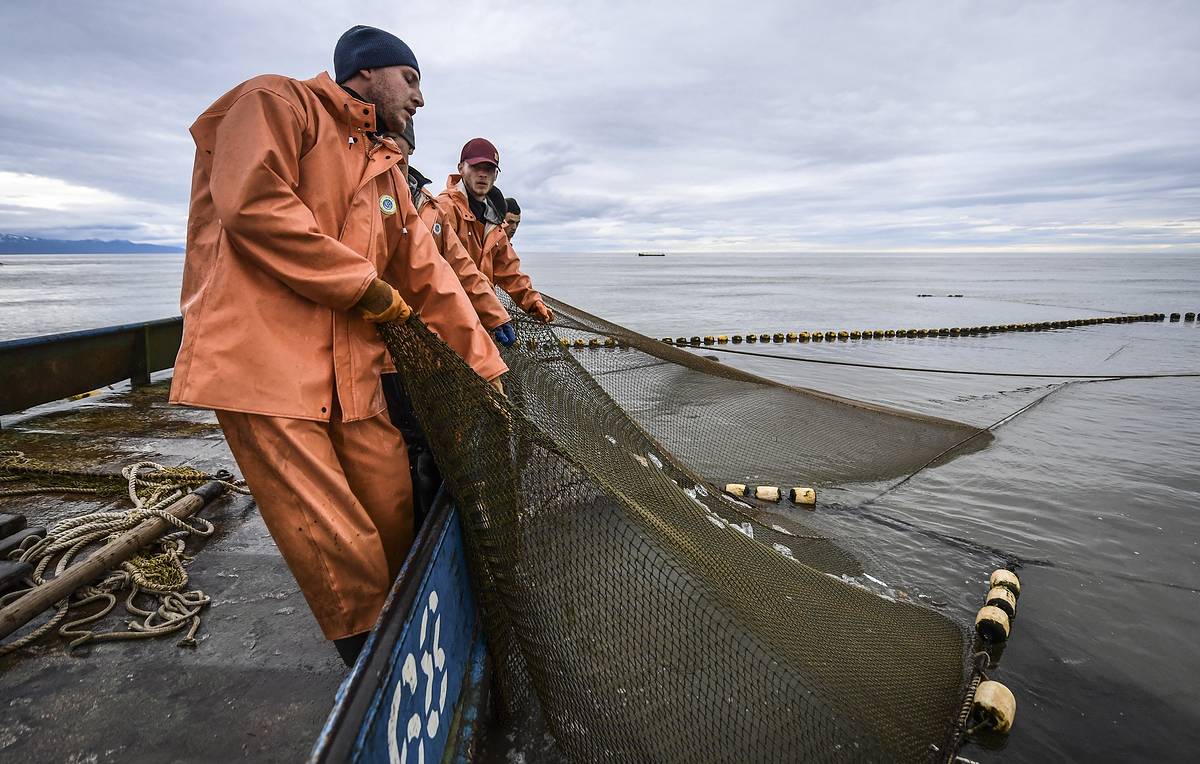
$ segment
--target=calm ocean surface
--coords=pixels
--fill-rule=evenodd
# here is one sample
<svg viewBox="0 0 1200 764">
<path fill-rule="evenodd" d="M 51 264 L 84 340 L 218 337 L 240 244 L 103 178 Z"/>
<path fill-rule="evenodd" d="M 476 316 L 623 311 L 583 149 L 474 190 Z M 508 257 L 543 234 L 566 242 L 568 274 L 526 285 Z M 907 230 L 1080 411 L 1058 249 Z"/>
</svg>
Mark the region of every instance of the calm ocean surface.
<svg viewBox="0 0 1200 764">
<path fill-rule="evenodd" d="M 1018 700 L 1017 726 L 1001 752 L 970 745 L 961 754 L 976 761 L 1192 761 L 1200 740 L 1200 459 L 1200 378 L 1079 383 L 1050 387 L 1059 380 L 938 375 L 805 364 L 781 359 L 804 357 L 917 367 L 1053 374 L 1131 374 L 1200 371 L 1200 324 L 1180 322 L 1092 326 L 1048 332 L 969 337 L 740 346 L 779 357 L 767 359 L 713 353 L 720 360 L 785 382 L 986 426 L 1051 392 L 1032 408 L 998 427 L 991 446 L 924 472 L 867 509 L 855 506 L 862 493 L 828 491 L 820 509 L 803 519 L 871 551 L 867 572 L 912 594 L 923 594 L 957 620 L 970 621 L 982 600 L 982 582 L 999 560 L 985 549 L 998 549 L 1027 561 L 1021 572 L 1023 591 L 1012 637 L 991 674 L 1013 690 Z M 1055 320 L 1124 313 L 1200 311 L 1200 258 L 1174 255 L 1062 255 L 672 255 L 661 259 L 620 255 L 527 255 L 526 268 L 543 292 L 653 336 L 957 326 Z M 176 316 L 182 255 L 36 256 L 0 255 L 0 340 Z"/>
</svg>

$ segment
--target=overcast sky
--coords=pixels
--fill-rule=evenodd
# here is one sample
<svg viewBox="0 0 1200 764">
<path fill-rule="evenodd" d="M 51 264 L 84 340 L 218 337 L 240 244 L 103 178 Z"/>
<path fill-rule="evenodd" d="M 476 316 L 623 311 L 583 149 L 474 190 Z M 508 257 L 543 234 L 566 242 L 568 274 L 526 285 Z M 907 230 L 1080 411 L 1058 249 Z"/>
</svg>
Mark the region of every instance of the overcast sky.
<svg viewBox="0 0 1200 764">
<path fill-rule="evenodd" d="M 779 2 L 433 2 L 33 2 L 6 0 L 0 8 L 0 232 L 63 238 L 115 238 L 180 244 L 184 236 L 193 149 L 187 127 L 206 106 L 238 82 L 265 72 L 307 78 L 332 67 L 332 48 L 341 32 L 359 22 L 388 28 L 410 43 L 421 64 L 426 105 L 418 114 L 416 166 L 442 187 L 464 141 L 481 134 L 499 145 L 502 170 L 498 185 L 525 210 L 517 248 L 531 251 L 686 250 L 967 251 L 993 249 L 1200 251 L 1200 1 Z"/>
</svg>

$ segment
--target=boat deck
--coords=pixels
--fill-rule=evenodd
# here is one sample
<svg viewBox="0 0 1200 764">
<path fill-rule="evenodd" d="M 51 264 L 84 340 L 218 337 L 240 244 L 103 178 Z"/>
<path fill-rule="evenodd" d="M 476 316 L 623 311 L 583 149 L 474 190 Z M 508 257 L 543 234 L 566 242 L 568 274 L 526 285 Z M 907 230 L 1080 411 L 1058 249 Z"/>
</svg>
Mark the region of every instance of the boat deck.
<svg viewBox="0 0 1200 764">
<path fill-rule="evenodd" d="M 101 643 L 70 651 L 57 634 L 0 660 L 0 761 L 121 761 L 295 761 L 305 759 L 332 706 L 335 693 L 347 670 L 320 632 L 249 496 L 227 495 L 201 511 L 217 528 L 210 539 L 189 543 L 191 586 L 211 595 L 193 650 L 176 646 L 177 637 Z M 211 412 L 168 406 L 166 381 L 151 385 L 67 403 L 51 404 L 0 419 L 0 450 L 16 450 L 63 467 L 112 470 L 144 459 L 167 465 L 190 465 L 206 471 L 238 470 Z M 105 505 L 82 497 L 51 495 L 0 498 L 0 511 L 26 515 L 30 525 L 49 525 L 62 518 L 99 510 Z M 115 612 L 97 628 L 123 627 Z"/>
</svg>

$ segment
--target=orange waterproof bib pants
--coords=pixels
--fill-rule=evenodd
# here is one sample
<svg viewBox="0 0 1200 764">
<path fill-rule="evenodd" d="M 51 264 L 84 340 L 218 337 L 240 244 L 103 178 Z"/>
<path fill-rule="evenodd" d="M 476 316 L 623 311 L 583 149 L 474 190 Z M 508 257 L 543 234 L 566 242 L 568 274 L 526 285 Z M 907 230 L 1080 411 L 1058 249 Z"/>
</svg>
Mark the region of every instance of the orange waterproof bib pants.
<svg viewBox="0 0 1200 764">
<path fill-rule="evenodd" d="M 334 640 L 371 630 L 413 540 L 412 488 L 405 443 L 385 413 L 354 422 L 323 422 L 216 410 L 216 414 L 232 452 L 250 488 L 264 520 L 327 639 Z"/>
</svg>

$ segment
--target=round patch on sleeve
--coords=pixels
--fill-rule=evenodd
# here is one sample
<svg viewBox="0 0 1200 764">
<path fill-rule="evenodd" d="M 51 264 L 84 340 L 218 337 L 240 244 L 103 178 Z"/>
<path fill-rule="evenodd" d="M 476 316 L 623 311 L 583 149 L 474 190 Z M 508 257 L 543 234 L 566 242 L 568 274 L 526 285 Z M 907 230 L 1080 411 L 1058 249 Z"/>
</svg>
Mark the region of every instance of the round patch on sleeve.
<svg viewBox="0 0 1200 764">
<path fill-rule="evenodd" d="M 436 236 L 440 235 L 442 230 L 441 223 L 435 222 L 432 227 L 432 233 Z"/>
<path fill-rule="evenodd" d="M 394 198 L 390 195 L 386 195 L 380 196 L 379 206 L 382 213 L 386 215 L 393 215 L 397 210 L 397 204 Z"/>
</svg>

